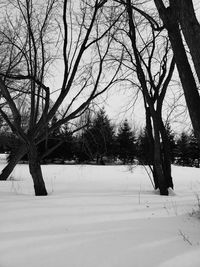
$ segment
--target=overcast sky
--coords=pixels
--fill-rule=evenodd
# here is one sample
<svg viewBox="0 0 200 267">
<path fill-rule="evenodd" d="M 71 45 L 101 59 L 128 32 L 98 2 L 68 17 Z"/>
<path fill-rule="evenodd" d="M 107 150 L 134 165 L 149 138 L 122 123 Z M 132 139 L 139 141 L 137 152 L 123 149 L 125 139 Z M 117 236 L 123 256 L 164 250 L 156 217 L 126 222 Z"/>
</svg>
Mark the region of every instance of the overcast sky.
<svg viewBox="0 0 200 267">
<path fill-rule="evenodd" d="M 115 123 L 120 124 L 123 120 L 127 118 L 132 125 L 136 127 L 141 127 L 145 125 L 145 117 L 142 97 L 140 93 L 135 103 L 136 98 L 135 97 L 134 90 L 128 89 L 121 86 L 115 86 L 109 90 L 96 101 L 100 108 L 104 106 L 108 115 Z M 173 125 L 174 130 L 177 131 L 184 130 L 188 130 L 188 127 L 189 121 L 186 113 L 182 113 L 184 109 L 181 109 L 181 104 L 178 109 L 179 113 L 175 113 L 171 115 L 170 120 Z M 61 84 L 61 75 L 60 75 L 63 71 L 61 66 L 57 65 L 55 71 L 58 75 L 52 78 L 50 83 L 54 88 L 58 88 Z M 200 0 L 193 0 L 196 12 L 198 18 L 200 15 Z M 171 91 L 173 89 L 169 89 L 165 107 L 166 114 L 170 113 L 168 108 L 167 110 L 167 105 L 170 105 Z M 180 104 L 184 103 L 183 96 Z M 178 80 L 178 78 L 175 79 Z M 174 93 L 174 87 L 173 90 Z"/>
</svg>

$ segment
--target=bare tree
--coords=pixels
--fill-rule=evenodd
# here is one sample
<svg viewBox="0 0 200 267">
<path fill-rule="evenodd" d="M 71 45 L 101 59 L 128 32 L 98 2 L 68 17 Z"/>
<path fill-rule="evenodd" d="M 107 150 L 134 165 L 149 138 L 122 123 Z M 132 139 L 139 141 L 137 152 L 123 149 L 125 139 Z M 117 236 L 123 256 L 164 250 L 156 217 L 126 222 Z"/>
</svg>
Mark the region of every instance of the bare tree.
<svg viewBox="0 0 200 267">
<path fill-rule="evenodd" d="M 189 113 L 196 137 L 200 146 L 200 98 L 198 90 L 199 83 L 195 78 L 193 71 L 192 63 L 193 61 L 196 73 L 199 81 L 200 77 L 200 54 L 199 50 L 200 36 L 200 26 L 195 14 L 192 0 L 171 0 L 167 1 L 159 0 L 153 0 L 156 6 L 161 19 L 164 24 L 159 27 L 167 29 L 168 34 L 172 47 L 176 64 L 182 85 Z M 184 43 L 182 32 L 189 48 L 192 58 L 192 62 L 188 57 L 187 48 Z M 153 20 L 155 27 L 159 26 L 157 22 Z"/>
<path fill-rule="evenodd" d="M 20 148 L 16 151 L 12 166 L 13 168 L 23 153 L 28 152 L 29 166 L 30 172 L 34 182 L 35 195 L 47 195 L 37 151 L 37 144 L 46 138 L 54 130 L 69 121 L 75 119 L 83 114 L 93 100 L 108 89 L 117 79 L 117 75 L 120 67 L 119 63 L 113 64 L 109 64 L 109 52 L 112 47 L 112 42 L 115 28 L 112 26 L 119 22 L 120 15 L 116 16 L 112 13 L 111 7 L 106 6 L 106 0 L 95 0 L 65 1 L 61 4 L 56 0 L 41 1 L 16 0 L 10 1 L 5 11 L 6 16 L 4 22 L 5 27 L 1 29 L 0 35 L 2 39 L 2 44 L 5 48 L 2 56 L 0 74 L 1 100 L 7 104 L 0 107 L 0 113 L 11 129 L 19 138 L 22 144 Z M 61 63 L 64 67 L 61 88 L 50 88 L 46 75 L 52 64 L 52 60 L 60 54 L 56 51 L 62 47 L 62 59 Z M 27 127 L 22 128 L 22 115 L 16 104 L 16 100 L 19 96 L 28 99 L 29 107 L 29 119 Z M 65 103 L 65 110 L 57 121 L 53 125 L 49 123 L 61 107 L 63 109 L 63 103 Z M 9 116 L 6 111 L 6 107 L 10 109 Z M 11 7 L 13 11 L 11 15 L 9 11 Z"/>
<path fill-rule="evenodd" d="M 169 187 L 173 188 L 171 173 L 170 149 L 169 142 L 163 121 L 162 108 L 167 89 L 172 77 L 175 65 L 174 59 L 173 59 L 168 38 L 167 38 L 166 34 L 156 31 L 143 11 L 138 6 L 136 7 L 131 0 L 125 1 L 117 1 L 122 3 L 126 11 L 126 16 L 124 19 L 124 25 L 123 29 L 119 29 L 118 39 L 114 39 L 124 48 L 124 55 L 122 65 L 125 70 L 124 73 L 127 81 L 130 81 L 133 87 L 139 87 L 142 92 L 146 114 L 146 125 L 149 138 L 150 146 L 153 151 L 154 158 L 152 159 L 153 167 L 150 166 L 154 179 L 155 188 L 159 188 L 162 195 L 168 195 L 168 189 Z M 139 85 L 136 83 L 138 79 Z"/>
</svg>

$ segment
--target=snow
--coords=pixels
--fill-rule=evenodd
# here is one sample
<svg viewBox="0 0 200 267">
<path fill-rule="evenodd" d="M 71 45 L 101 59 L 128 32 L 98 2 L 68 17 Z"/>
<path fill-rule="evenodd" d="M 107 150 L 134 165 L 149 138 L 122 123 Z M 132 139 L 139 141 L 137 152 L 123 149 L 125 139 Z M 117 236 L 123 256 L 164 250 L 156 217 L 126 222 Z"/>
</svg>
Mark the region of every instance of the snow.
<svg viewBox="0 0 200 267">
<path fill-rule="evenodd" d="M 35 197 L 33 193 L 33 186 L 28 170 L 28 166 L 24 164 L 19 164 L 14 171 L 9 181 L 0 181 L 0 267 L 112 267 L 179 267 L 200 266 L 200 220 L 198 212 L 198 201 L 197 197 L 200 193 L 200 169 L 173 166 L 173 174 L 176 192 L 170 191 L 170 196 L 161 196 L 153 190 L 151 183 L 143 167 L 138 166 L 131 171 L 127 166 L 54 165 L 43 165 L 43 172 L 49 195 L 45 197 Z M 4 165 L 4 161 L 0 159 L 0 170 Z"/>
</svg>

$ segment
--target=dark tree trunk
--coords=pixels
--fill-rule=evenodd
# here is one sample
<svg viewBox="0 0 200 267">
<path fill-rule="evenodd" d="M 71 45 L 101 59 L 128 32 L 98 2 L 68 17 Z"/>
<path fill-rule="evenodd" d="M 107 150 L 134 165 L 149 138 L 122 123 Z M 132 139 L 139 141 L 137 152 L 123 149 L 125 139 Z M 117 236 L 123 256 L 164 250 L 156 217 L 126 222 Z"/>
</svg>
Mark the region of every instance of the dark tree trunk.
<svg viewBox="0 0 200 267">
<path fill-rule="evenodd" d="M 161 117 L 160 118 L 160 131 L 162 139 L 162 146 L 163 160 L 163 166 L 164 174 L 167 185 L 168 189 L 169 187 L 173 189 L 174 187 L 171 172 L 171 153 L 169 141 L 166 131 L 166 130 Z"/>
<path fill-rule="evenodd" d="M 179 10 L 178 11 L 176 4 L 174 7 L 175 0 L 174 2 L 170 1 L 170 7 L 166 8 L 161 0 L 154 0 L 155 3 L 159 12 L 160 16 L 163 21 L 164 25 L 168 32 L 169 37 L 172 47 L 176 64 L 182 85 L 188 109 L 194 130 L 196 136 L 200 147 L 200 98 L 198 90 L 193 74 L 191 67 L 188 60 L 185 48 L 183 42 L 179 26 L 178 18 L 178 14 Z"/>
<path fill-rule="evenodd" d="M 96 163 L 98 166 L 100 158 L 99 154 L 97 154 L 96 159 Z"/>
<path fill-rule="evenodd" d="M 146 104 L 145 103 L 146 116 L 146 126 L 148 138 L 149 150 L 149 163 L 147 164 L 153 165 L 152 172 L 154 183 L 155 189 L 157 189 L 159 188 L 158 177 L 155 166 L 154 157 L 154 142 L 152 126 L 151 120 L 151 116 L 149 107 L 146 106 Z"/>
<path fill-rule="evenodd" d="M 42 174 L 41 166 L 38 157 L 37 146 L 33 143 L 31 143 L 28 148 L 29 167 L 30 173 L 32 177 L 34 186 L 35 194 L 37 196 L 45 196 L 47 195 L 47 191 L 45 185 Z"/>
<path fill-rule="evenodd" d="M 157 142 L 153 137 L 151 121 L 151 116 L 149 108 L 147 108 L 146 111 L 146 122 L 148 135 L 149 139 L 148 138 L 150 150 L 154 152 L 153 153 L 154 157 L 152 160 L 152 164 L 153 166 L 152 171 L 155 187 L 155 189 L 160 188 L 159 182 L 159 178 L 158 173 L 163 173 L 164 178 L 165 182 L 165 185 L 168 189 L 169 187 L 173 188 L 174 187 L 172 178 L 171 173 L 171 164 L 170 151 L 170 147 L 168 137 L 166 133 L 165 127 L 162 120 L 161 116 L 155 116 L 155 113 L 154 116 L 154 128 L 156 123 L 156 128 L 158 133 L 156 134 L 160 137 L 157 137 Z M 158 159 L 155 160 L 155 153 L 157 157 L 160 152 L 159 158 L 160 156 L 159 164 L 155 162 L 157 161 L 158 163 Z M 161 165 L 162 171 L 162 172 L 158 170 L 158 165 Z M 162 142 L 162 146 L 161 148 L 160 136 L 161 134 Z M 155 152 L 155 148 L 157 152 Z"/>
<path fill-rule="evenodd" d="M 102 155 L 100 158 L 100 165 L 105 165 L 105 163 Z"/>
<path fill-rule="evenodd" d="M 174 51 L 176 51 L 175 56 L 175 58 L 179 74 L 182 84 L 187 105 L 192 123 L 195 133 L 196 137 L 197 135 L 199 146 L 200 144 L 200 99 L 199 94 L 194 78 L 191 68 L 189 64 L 185 50 L 182 41 L 180 34 L 180 33 L 177 28 L 176 32 L 175 30 L 170 34 L 173 45 L 172 44 L 173 50 Z M 178 40 L 174 39 L 177 38 Z"/>
<path fill-rule="evenodd" d="M 192 0 L 176 0 L 176 4 L 178 11 L 178 19 L 180 23 L 185 39 L 190 50 L 190 51 L 195 68 L 199 80 L 200 82 L 200 48 L 199 50 L 200 44 L 200 26 L 195 14 L 195 13 Z"/>
<path fill-rule="evenodd" d="M 153 163 L 152 173 L 153 175 L 154 184 L 155 190 L 159 188 L 158 177 L 156 170 L 155 163 Z"/>
<path fill-rule="evenodd" d="M 15 167 L 21 158 L 23 157 L 27 150 L 26 146 L 22 144 L 20 147 L 19 147 L 13 152 L 11 157 L 8 163 L 4 168 L 1 173 L 0 176 L 0 180 L 7 180 L 9 176 L 12 172 Z"/>
<path fill-rule="evenodd" d="M 162 195 L 168 195 L 168 188 L 165 176 L 164 174 L 162 161 L 161 150 L 160 135 L 158 122 L 154 119 L 153 121 L 154 125 L 154 159 L 155 171 L 157 175 L 158 179 L 158 184 L 161 196 Z"/>
<path fill-rule="evenodd" d="M 163 143 L 163 169 L 165 178 L 167 185 L 168 188 L 170 188 L 174 189 L 174 186 L 171 173 L 171 166 L 170 155 L 168 150 L 167 145 L 166 143 Z"/>
<path fill-rule="evenodd" d="M 149 151 L 149 163 L 151 164 L 153 163 L 154 147 L 154 141 L 153 132 L 151 119 L 151 115 L 149 107 L 145 107 L 146 111 L 146 127 L 148 139 Z"/>
<path fill-rule="evenodd" d="M 21 144 L 20 146 L 16 148 L 16 150 L 12 152 L 12 154 L 7 163 L 7 164 L 2 171 L 0 175 L 0 180 L 7 180 L 10 175 L 17 164 L 20 160 L 27 152 L 27 146 L 25 144 Z M 42 159 L 46 156 L 50 154 L 52 152 L 58 147 L 60 146 L 63 141 L 61 143 L 60 141 L 57 145 L 50 149 L 44 152 L 46 153 L 39 158 Z M 41 139 L 38 143 L 39 143 L 44 139 Z"/>
</svg>

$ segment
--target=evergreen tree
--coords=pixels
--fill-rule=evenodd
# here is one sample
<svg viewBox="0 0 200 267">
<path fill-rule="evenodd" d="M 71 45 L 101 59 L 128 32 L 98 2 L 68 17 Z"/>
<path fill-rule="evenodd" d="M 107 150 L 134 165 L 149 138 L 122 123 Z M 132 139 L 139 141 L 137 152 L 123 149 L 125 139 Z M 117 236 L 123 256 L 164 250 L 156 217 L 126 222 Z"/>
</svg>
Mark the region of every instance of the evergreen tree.
<svg viewBox="0 0 200 267">
<path fill-rule="evenodd" d="M 170 148 L 170 152 L 171 162 L 173 163 L 175 159 L 175 150 L 176 148 L 175 135 L 168 121 L 165 126 L 166 131 L 169 142 Z"/>
<path fill-rule="evenodd" d="M 39 144 L 38 149 L 41 160 L 44 162 L 48 161 L 53 162 L 57 160 L 63 164 L 65 160 L 69 160 L 73 159 L 74 154 L 73 153 L 73 138 L 72 133 L 68 130 L 68 126 L 69 125 L 65 124 L 61 127 L 63 128 L 58 128 L 49 135 L 44 141 Z M 55 116 L 52 121 L 52 125 L 57 122 L 57 118 Z"/>
<path fill-rule="evenodd" d="M 74 142 L 74 148 L 73 146 L 75 157 L 78 163 L 89 162 L 87 161 L 93 160 L 92 154 L 90 152 L 87 145 L 87 139 L 85 135 L 85 132 L 84 132 L 79 136 L 75 137 Z"/>
<path fill-rule="evenodd" d="M 191 161 L 192 166 L 194 166 L 199 167 L 200 161 L 200 150 L 198 144 L 198 142 L 194 134 L 194 131 L 192 131 L 189 137 L 189 157 Z"/>
<path fill-rule="evenodd" d="M 150 139 L 149 139 L 146 127 L 145 128 L 141 130 L 138 136 L 136 144 L 137 150 L 137 158 L 139 161 L 139 163 L 147 165 L 152 165 L 153 156 L 153 152 L 152 145 L 150 142 Z"/>
<path fill-rule="evenodd" d="M 95 159 L 97 164 L 104 164 L 104 159 L 103 161 L 104 156 L 108 156 L 106 157 L 112 156 L 113 152 L 114 140 L 114 128 L 107 116 L 104 109 L 100 109 L 97 113 L 95 117 L 93 119 L 90 125 L 85 131 L 82 136 L 82 145 L 84 149 L 86 156 L 87 154 L 90 159 Z"/>
<path fill-rule="evenodd" d="M 60 129 L 60 133 L 57 134 L 55 139 L 53 139 L 54 143 L 54 145 L 56 148 L 51 154 L 52 157 L 59 159 L 63 164 L 65 161 L 66 160 L 72 160 L 74 155 L 73 150 L 73 145 L 74 139 L 72 134 L 68 128 L 68 124 L 64 124 L 66 125 L 63 125 L 62 129 Z M 59 144 L 60 142 L 60 146 Z"/>
<path fill-rule="evenodd" d="M 120 126 L 117 137 L 118 151 L 118 153 L 119 159 L 123 161 L 123 164 L 125 164 L 129 162 L 132 162 L 135 156 L 135 152 L 136 152 L 134 141 L 135 141 L 135 136 L 129 125 L 127 120 L 125 120 L 122 125 L 123 126 Z"/>
<path fill-rule="evenodd" d="M 189 153 L 190 155 L 189 148 L 189 136 L 184 132 L 182 132 L 180 137 L 177 141 L 176 156 L 177 154 L 177 163 L 180 165 L 185 166 L 189 166 L 190 164 Z"/>
</svg>

